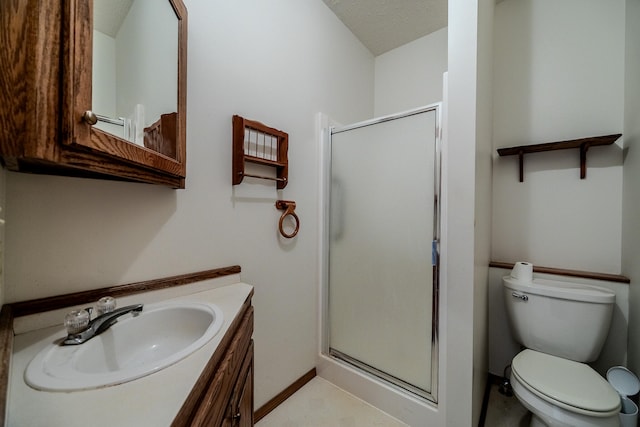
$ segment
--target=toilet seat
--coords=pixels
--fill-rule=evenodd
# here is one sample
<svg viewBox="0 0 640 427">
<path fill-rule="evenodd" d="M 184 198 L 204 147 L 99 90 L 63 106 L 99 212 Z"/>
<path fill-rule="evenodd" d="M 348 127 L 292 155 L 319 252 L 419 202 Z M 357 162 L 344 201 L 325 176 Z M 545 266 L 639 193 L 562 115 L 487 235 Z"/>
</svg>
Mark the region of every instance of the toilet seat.
<svg viewBox="0 0 640 427">
<path fill-rule="evenodd" d="M 526 349 L 519 353 L 512 361 L 512 373 L 525 388 L 540 398 L 554 405 L 572 412 L 590 416 L 601 417 L 609 416 L 618 412 L 620 408 L 620 397 L 607 381 L 591 368 L 585 364 L 561 358 L 532 350 Z"/>
</svg>

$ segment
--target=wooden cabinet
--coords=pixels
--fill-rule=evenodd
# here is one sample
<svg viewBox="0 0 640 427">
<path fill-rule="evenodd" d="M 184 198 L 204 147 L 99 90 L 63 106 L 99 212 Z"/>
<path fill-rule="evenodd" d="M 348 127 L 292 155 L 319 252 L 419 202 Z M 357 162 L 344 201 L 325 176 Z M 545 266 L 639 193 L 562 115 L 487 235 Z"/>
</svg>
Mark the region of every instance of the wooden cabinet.
<svg viewBox="0 0 640 427">
<path fill-rule="evenodd" d="M 233 322 L 218 348 L 215 352 L 172 424 L 172 427 L 192 426 L 225 427 L 249 427 L 254 425 L 253 416 L 253 342 L 251 338 L 253 331 L 253 308 L 248 299 L 241 311 Z"/>
<path fill-rule="evenodd" d="M 2 0 L 0 4 L 0 113 L 0 158 L 6 168 L 13 171 L 120 180 L 157 184 L 183 189 L 186 173 L 186 58 L 187 12 L 182 0 L 165 0 L 175 12 L 178 38 L 176 63 L 177 75 L 176 111 L 169 114 L 169 125 L 160 131 L 159 122 L 149 126 L 149 139 L 145 128 L 145 143 L 134 143 L 89 124 L 94 117 L 85 113 L 92 110 L 93 0 Z"/>
<path fill-rule="evenodd" d="M 222 425 L 226 427 L 249 427 L 253 426 L 253 343 L 251 343 L 249 351 L 246 356 L 229 402 L 226 406 L 226 413 Z"/>
</svg>

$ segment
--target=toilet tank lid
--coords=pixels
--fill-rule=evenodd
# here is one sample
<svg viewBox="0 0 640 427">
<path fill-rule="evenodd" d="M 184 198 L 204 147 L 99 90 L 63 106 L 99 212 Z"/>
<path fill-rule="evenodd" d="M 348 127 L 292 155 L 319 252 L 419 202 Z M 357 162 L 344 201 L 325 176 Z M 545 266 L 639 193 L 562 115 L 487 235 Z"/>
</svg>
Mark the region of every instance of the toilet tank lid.
<svg viewBox="0 0 640 427">
<path fill-rule="evenodd" d="M 575 301 L 610 304 L 615 302 L 615 293 L 606 288 L 578 283 L 565 282 L 542 279 L 535 279 L 531 282 L 524 282 L 514 279 L 509 276 L 504 276 L 503 279 L 504 286 L 515 291 L 544 296 Z"/>
<path fill-rule="evenodd" d="M 607 379 L 620 395 L 625 396 L 633 396 L 640 391 L 640 382 L 637 376 L 623 366 L 614 366 L 608 370 L 606 375 Z"/>
</svg>

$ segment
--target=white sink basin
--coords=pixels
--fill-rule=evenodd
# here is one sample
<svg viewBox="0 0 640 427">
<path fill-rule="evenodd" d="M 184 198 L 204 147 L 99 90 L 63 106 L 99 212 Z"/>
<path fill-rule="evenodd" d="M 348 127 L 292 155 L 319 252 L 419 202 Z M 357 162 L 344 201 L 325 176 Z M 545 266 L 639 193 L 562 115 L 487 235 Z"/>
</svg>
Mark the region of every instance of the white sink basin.
<svg viewBox="0 0 640 427">
<path fill-rule="evenodd" d="M 151 374 L 179 361 L 200 348 L 218 333 L 223 323 L 223 312 L 214 304 L 179 302 L 145 305 L 143 311 L 136 317 L 128 315 L 119 318 L 118 322 L 105 332 L 80 345 L 60 346 L 64 333 L 60 333 L 49 339 L 50 343 L 34 357 L 25 370 L 25 382 L 35 389 L 50 391 L 69 391 L 90 389 L 123 383 Z"/>
</svg>

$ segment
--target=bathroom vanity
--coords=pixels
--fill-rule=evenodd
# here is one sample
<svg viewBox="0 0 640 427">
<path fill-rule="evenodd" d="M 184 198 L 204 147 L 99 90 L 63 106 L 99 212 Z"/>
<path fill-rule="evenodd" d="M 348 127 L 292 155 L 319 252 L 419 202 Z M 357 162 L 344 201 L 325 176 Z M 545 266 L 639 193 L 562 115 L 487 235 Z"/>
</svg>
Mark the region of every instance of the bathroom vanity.
<svg viewBox="0 0 640 427">
<path fill-rule="evenodd" d="M 14 318 L 15 334 L 9 381 L 6 424 L 13 426 L 49 426 L 53 425 L 80 426 L 148 425 L 153 426 L 253 426 L 253 309 L 251 302 L 253 287 L 240 281 L 237 274 L 171 288 L 152 291 L 118 298 L 118 304 L 122 306 L 134 303 L 154 304 L 175 303 L 179 304 L 208 303 L 214 304 L 221 310 L 224 320 L 219 332 L 200 348 L 176 363 L 149 375 L 117 385 L 70 392 L 36 390 L 25 383 L 24 372 L 30 361 L 51 342 L 52 337 L 63 337 L 65 333 L 61 326 L 39 327 L 60 316 L 59 310 Z"/>
</svg>

